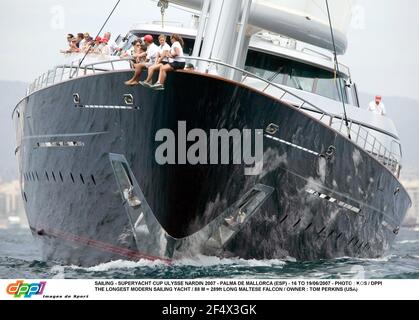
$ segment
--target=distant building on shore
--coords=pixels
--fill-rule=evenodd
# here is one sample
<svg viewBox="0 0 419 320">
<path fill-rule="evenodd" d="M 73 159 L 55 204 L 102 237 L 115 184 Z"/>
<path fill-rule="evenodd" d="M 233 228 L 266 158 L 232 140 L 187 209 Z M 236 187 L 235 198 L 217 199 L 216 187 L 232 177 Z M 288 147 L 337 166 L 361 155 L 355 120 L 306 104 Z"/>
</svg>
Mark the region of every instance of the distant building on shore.
<svg viewBox="0 0 419 320">
<path fill-rule="evenodd" d="M 409 227 L 413 227 L 419 225 L 419 179 L 413 179 L 411 180 L 404 180 L 403 184 L 412 198 L 412 207 L 408 212 L 406 217 L 404 221 L 404 226 Z"/>
<path fill-rule="evenodd" d="M 0 184 L 0 228 L 15 227 L 23 227 L 27 226 L 27 222 L 22 201 L 20 189 L 18 180 L 14 181 Z"/>
</svg>

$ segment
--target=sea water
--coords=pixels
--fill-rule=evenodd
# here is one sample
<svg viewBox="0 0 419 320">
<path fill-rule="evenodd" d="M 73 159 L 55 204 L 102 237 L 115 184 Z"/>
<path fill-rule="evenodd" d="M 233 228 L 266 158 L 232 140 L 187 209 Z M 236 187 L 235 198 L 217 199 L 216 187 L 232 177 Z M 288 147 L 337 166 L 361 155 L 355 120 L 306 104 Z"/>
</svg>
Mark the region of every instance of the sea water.
<svg viewBox="0 0 419 320">
<path fill-rule="evenodd" d="M 382 279 L 419 279 L 419 229 L 402 229 L 391 250 L 382 258 L 372 259 L 343 258 L 310 262 L 298 262 L 291 258 L 284 260 L 256 260 L 232 259 L 221 259 L 216 257 L 198 256 L 192 259 L 184 259 L 169 265 L 163 262 L 142 260 L 137 262 L 119 260 L 87 268 L 75 266 L 68 266 L 55 263 L 42 261 L 40 248 L 33 239 L 29 230 L 25 229 L 0 230 L 0 279 L 7 279 L 171 279 L 182 279 L 219 278 L 234 279 L 238 278 L 255 279 L 293 279 L 297 278 L 320 279 L 349 279 L 353 278 Z"/>
</svg>

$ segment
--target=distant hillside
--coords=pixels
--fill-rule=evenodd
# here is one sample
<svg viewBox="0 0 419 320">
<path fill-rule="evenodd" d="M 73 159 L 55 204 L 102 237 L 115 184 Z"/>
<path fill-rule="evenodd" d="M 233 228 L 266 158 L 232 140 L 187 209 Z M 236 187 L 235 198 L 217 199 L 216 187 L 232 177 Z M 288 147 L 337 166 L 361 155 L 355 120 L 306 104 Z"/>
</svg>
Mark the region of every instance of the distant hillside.
<svg viewBox="0 0 419 320">
<path fill-rule="evenodd" d="M 15 179 L 17 175 L 17 163 L 14 155 L 15 145 L 15 134 L 11 117 L 12 112 L 17 103 L 24 97 L 27 86 L 27 84 L 19 82 L 14 82 L 0 81 L 0 181 L 9 181 Z"/>
<path fill-rule="evenodd" d="M 397 128 L 402 143 L 404 158 L 404 164 L 406 171 L 410 171 L 419 172 L 419 101 L 407 98 L 399 97 L 383 97 L 383 101 L 386 107 L 388 115 L 394 122 Z M 362 105 L 366 107 L 370 101 L 374 100 L 374 95 L 361 93 L 360 98 Z"/>
</svg>

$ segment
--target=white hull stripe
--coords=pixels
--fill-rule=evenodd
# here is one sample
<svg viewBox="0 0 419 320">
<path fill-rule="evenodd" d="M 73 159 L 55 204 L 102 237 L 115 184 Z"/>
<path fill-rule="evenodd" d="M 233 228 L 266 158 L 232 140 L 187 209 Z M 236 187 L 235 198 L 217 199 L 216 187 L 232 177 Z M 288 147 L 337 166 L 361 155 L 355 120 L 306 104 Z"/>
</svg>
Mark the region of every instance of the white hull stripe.
<svg viewBox="0 0 419 320">
<path fill-rule="evenodd" d="M 267 138 L 283 144 L 285 144 L 292 147 L 296 148 L 305 152 L 312 154 L 316 156 L 320 156 L 320 154 L 316 152 L 298 145 L 294 144 L 289 142 L 272 136 L 267 134 L 263 135 Z"/>
<path fill-rule="evenodd" d="M 361 212 L 361 209 L 358 208 L 350 205 L 342 201 L 340 201 L 336 199 L 325 194 L 320 193 L 311 189 L 307 189 L 306 192 L 314 196 L 316 196 L 329 202 L 334 203 L 343 208 L 351 211 L 358 214 L 359 213 Z"/>
<path fill-rule="evenodd" d="M 37 146 L 41 148 L 45 148 L 62 147 L 82 147 L 85 145 L 84 142 L 70 141 L 63 142 L 61 141 L 59 142 L 47 142 L 37 143 Z"/>
<path fill-rule="evenodd" d="M 75 106 L 79 108 L 92 109 L 103 109 L 120 110 L 138 110 L 141 108 L 134 106 L 120 106 L 102 105 L 77 105 Z"/>
<path fill-rule="evenodd" d="M 103 131 L 105 132 L 101 132 L 83 133 L 63 134 L 44 135 L 32 136 L 27 136 L 22 138 L 22 140 L 35 139 L 39 139 L 62 138 L 73 137 L 90 136 L 101 135 L 110 133 L 107 131 Z"/>
</svg>

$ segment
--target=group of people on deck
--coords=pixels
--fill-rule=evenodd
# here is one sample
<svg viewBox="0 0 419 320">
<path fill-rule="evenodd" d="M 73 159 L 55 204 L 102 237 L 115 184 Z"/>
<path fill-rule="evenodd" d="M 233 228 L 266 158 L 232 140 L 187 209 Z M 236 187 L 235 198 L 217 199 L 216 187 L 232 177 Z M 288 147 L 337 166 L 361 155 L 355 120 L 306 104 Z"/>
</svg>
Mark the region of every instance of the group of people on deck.
<svg viewBox="0 0 419 320">
<path fill-rule="evenodd" d="M 135 71 L 133 77 L 124 83 L 127 85 L 133 86 L 138 84 L 158 90 L 164 89 L 164 84 L 167 76 L 167 72 L 176 70 L 185 69 L 186 63 L 183 50 L 184 46 L 184 42 L 181 36 L 177 34 L 173 34 L 170 38 L 171 46 L 166 42 L 168 38 L 164 35 L 159 35 L 159 47 L 154 42 L 153 36 L 147 34 L 143 39 L 147 49 L 144 53 L 141 47 L 141 43 L 135 44 L 140 48 L 134 54 L 135 59 L 139 59 L 137 63 L 134 64 Z M 146 80 L 142 82 L 139 82 L 142 71 L 146 69 L 148 70 L 148 75 Z M 153 75 L 158 71 L 159 73 L 158 81 L 154 84 L 152 84 Z"/>
<path fill-rule="evenodd" d="M 61 53 L 90 53 L 106 55 L 111 55 L 118 51 L 119 49 L 116 44 L 110 41 L 111 37 L 111 33 L 106 31 L 102 37 L 97 36 L 94 40 L 87 31 L 84 33 L 78 33 L 76 37 L 72 34 L 67 34 L 67 40 L 69 47 L 68 49 L 61 50 Z"/>
<path fill-rule="evenodd" d="M 184 42 L 181 36 L 177 34 L 173 34 L 170 38 L 171 47 L 167 42 L 167 37 L 161 34 L 158 39 L 159 45 L 154 44 L 154 39 L 152 35 L 147 35 L 134 41 L 132 44 L 133 51 L 124 51 L 114 43 L 110 43 L 111 34 L 107 31 L 103 37 L 91 38 L 89 33 L 79 33 L 76 37 L 71 34 L 67 34 L 67 39 L 69 48 L 65 50 L 61 50 L 62 53 L 73 53 L 100 54 L 108 56 L 112 55 L 116 55 L 122 58 L 129 58 L 135 71 L 133 77 L 129 80 L 125 82 L 126 85 L 133 86 L 138 84 L 158 90 L 164 89 L 164 84 L 167 76 L 167 72 L 181 69 L 185 69 L 186 63 L 183 50 L 184 46 Z M 145 81 L 139 82 L 142 71 L 148 69 L 148 76 Z M 153 76 L 156 72 L 159 72 L 158 81 L 152 85 Z M 186 69 L 195 69 L 189 63 Z"/>
</svg>

